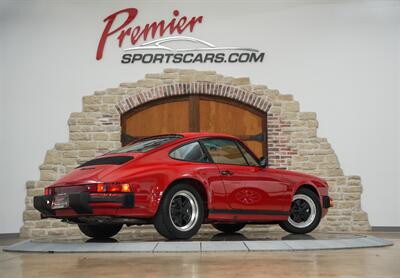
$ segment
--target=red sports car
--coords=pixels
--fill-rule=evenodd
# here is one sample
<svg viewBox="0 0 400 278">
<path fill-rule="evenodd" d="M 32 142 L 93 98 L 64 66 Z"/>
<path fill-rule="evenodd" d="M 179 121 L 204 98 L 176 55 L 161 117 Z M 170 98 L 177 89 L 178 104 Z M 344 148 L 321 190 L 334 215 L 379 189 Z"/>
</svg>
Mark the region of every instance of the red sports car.
<svg viewBox="0 0 400 278">
<path fill-rule="evenodd" d="M 209 223 L 222 232 L 231 233 L 238 231 L 248 224 L 278 224 L 285 230 L 291 233 L 308 233 L 316 228 L 332 203 L 328 195 L 328 186 L 326 181 L 317 177 L 291 171 L 268 168 L 266 158 L 258 159 L 246 145 L 234 137 L 222 134 L 198 133 L 184 133 L 149 137 L 136 141 L 131 144 L 98 157 L 81 165 L 45 189 L 44 196 L 34 196 L 34 207 L 41 212 L 43 218 L 57 218 L 70 223 L 77 223 L 81 231 L 87 236 L 97 238 L 111 237 L 118 233 L 124 224 L 131 225 L 153 224 L 160 234 L 169 239 L 187 239 L 196 234 L 202 223 Z"/>
</svg>

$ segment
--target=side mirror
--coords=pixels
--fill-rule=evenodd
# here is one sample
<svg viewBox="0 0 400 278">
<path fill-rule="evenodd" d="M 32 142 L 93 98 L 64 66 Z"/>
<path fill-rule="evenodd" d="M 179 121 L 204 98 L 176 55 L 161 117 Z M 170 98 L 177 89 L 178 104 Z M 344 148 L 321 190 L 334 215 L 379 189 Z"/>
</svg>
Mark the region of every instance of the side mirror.
<svg viewBox="0 0 400 278">
<path fill-rule="evenodd" d="M 260 165 L 261 167 L 266 168 L 268 165 L 268 158 L 263 156 L 259 159 Z"/>
</svg>

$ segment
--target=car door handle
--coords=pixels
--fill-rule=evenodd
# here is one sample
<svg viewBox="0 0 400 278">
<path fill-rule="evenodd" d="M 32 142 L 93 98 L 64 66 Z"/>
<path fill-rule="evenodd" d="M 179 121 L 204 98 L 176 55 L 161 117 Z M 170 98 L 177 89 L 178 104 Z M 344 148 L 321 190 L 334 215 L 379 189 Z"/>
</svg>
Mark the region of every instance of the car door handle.
<svg viewBox="0 0 400 278">
<path fill-rule="evenodd" d="M 221 175 L 228 176 L 234 175 L 233 174 L 233 172 L 229 170 L 222 170 L 220 171 Z"/>
</svg>

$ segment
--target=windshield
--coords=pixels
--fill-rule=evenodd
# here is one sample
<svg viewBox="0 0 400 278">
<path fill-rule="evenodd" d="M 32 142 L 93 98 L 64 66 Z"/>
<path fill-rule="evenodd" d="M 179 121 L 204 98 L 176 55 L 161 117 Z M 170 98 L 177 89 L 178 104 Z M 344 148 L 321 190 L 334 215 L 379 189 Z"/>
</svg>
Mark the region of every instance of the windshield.
<svg viewBox="0 0 400 278">
<path fill-rule="evenodd" d="M 167 135 L 169 136 L 164 136 L 145 138 L 135 142 L 131 144 L 116 150 L 109 152 L 110 153 L 118 153 L 139 152 L 147 152 L 167 143 L 172 141 L 184 137 L 180 135 Z"/>
</svg>

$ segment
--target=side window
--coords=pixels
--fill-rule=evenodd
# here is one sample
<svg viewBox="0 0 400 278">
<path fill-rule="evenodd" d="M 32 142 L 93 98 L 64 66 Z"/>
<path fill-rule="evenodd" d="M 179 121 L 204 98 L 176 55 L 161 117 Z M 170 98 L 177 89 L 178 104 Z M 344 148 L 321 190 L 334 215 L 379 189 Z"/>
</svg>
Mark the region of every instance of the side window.
<svg viewBox="0 0 400 278">
<path fill-rule="evenodd" d="M 253 156 L 240 144 L 238 144 L 241 151 L 245 157 L 247 161 L 250 166 L 259 166 L 259 164 Z"/>
<path fill-rule="evenodd" d="M 215 163 L 224 164 L 244 165 L 246 166 L 248 165 L 245 159 L 239 149 L 237 145 L 234 141 L 226 139 L 207 139 L 202 141 L 208 152 Z"/>
<path fill-rule="evenodd" d="M 180 160 L 199 162 L 209 162 L 207 155 L 204 153 L 199 143 L 197 142 L 191 142 L 193 143 L 186 144 L 180 147 L 179 147 L 170 153 L 170 157 Z"/>
</svg>

